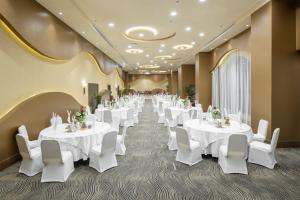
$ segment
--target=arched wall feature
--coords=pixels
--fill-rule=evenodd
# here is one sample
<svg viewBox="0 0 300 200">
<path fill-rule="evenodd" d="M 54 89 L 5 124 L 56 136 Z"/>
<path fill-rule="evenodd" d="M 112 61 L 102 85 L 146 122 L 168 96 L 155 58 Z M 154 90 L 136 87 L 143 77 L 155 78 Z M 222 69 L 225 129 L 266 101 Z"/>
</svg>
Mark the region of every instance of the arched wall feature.
<svg viewBox="0 0 300 200">
<path fill-rule="evenodd" d="M 35 94 L 46 92 L 56 91 L 67 93 L 75 97 L 81 104 L 86 105 L 87 103 L 87 95 L 84 95 L 82 91 L 81 81 L 84 80 L 91 83 L 98 83 L 100 90 L 105 89 L 108 85 L 112 85 L 112 92 L 115 97 L 117 93 L 116 88 L 118 86 L 123 89 L 124 84 L 117 70 L 113 70 L 110 75 L 106 75 L 102 72 L 99 64 L 93 55 L 87 52 L 82 52 L 73 58 L 64 62 L 49 62 L 49 60 L 42 59 L 38 52 L 28 46 L 19 38 L 10 31 L 5 24 L 1 20 L 0 27 L 0 39 L 1 43 L 0 50 L 0 58 L 1 62 L 0 73 L 1 83 L 0 88 L 3 93 L 2 94 L 0 108 L 0 118 L 25 99 Z"/>
<path fill-rule="evenodd" d="M 65 122 L 67 116 L 66 109 L 76 111 L 80 108 L 80 104 L 70 95 L 64 93 L 56 92 L 51 92 L 49 93 L 44 93 L 33 96 L 24 101 L 17 106 L 12 110 L 4 117 L 0 121 L 0 170 L 19 159 L 18 149 L 16 143 L 15 136 L 17 133 L 17 128 L 21 125 L 25 125 L 27 129 L 31 140 L 37 139 L 39 132 L 43 129 L 49 126 L 49 121 L 51 117 L 51 113 L 54 112 L 60 115 Z"/>
<path fill-rule="evenodd" d="M 110 74 L 115 69 L 119 70 L 122 74 L 122 70 L 117 66 L 119 65 L 107 56 L 92 44 L 72 29 L 35 1 L 29 0 L 2 0 L 0 3 L 0 18 L 4 19 L 5 17 L 6 24 L 10 26 L 18 36 L 22 36 L 23 40 L 28 42 L 35 50 L 48 57 L 58 60 L 67 60 L 71 59 L 82 52 L 88 52 L 92 54 L 98 62 L 102 68 L 100 69 L 106 74 Z M 51 43 L 46 43 L 51 40 Z"/>
<path fill-rule="evenodd" d="M 249 53 L 235 49 L 225 54 L 220 60 L 216 68 L 212 72 L 212 94 L 213 106 L 221 109 L 222 112 L 226 108 L 228 114 L 236 114 L 241 112 L 243 122 L 250 124 L 251 122 L 251 57 Z"/>
</svg>

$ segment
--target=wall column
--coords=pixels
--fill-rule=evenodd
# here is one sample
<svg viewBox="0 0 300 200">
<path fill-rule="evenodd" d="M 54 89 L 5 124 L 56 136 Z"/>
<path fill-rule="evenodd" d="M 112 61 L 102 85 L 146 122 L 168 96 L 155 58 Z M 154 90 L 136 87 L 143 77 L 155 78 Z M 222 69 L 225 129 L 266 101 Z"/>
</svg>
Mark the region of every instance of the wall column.
<svg viewBox="0 0 300 200">
<path fill-rule="evenodd" d="M 195 85 L 195 65 L 182 65 L 178 70 L 178 91 L 181 98 L 186 98 L 185 88 L 186 86 L 191 84 Z"/>
<path fill-rule="evenodd" d="M 176 71 L 171 71 L 171 88 L 170 86 L 171 92 L 170 90 L 171 94 L 175 95 L 178 94 L 178 72 Z"/>
<path fill-rule="evenodd" d="M 211 103 L 212 101 L 212 78 L 210 70 L 211 70 L 213 64 L 212 63 L 212 54 L 209 52 L 202 52 L 195 55 L 195 75 L 196 99 L 202 106 L 202 107 L 205 111 Z"/>
</svg>

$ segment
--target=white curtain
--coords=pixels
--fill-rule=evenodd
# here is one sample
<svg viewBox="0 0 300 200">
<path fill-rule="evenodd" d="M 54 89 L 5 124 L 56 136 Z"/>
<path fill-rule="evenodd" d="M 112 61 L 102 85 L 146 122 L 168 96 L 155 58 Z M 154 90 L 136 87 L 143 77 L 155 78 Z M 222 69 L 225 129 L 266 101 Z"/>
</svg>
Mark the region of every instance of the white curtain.
<svg viewBox="0 0 300 200">
<path fill-rule="evenodd" d="M 212 73 L 212 106 L 215 107 L 219 108 L 220 106 L 220 97 L 219 93 L 220 95 L 219 86 L 219 68 L 217 67 Z"/>
<path fill-rule="evenodd" d="M 227 57 L 212 73 L 212 81 L 213 105 L 223 110 L 226 108 L 228 113 L 232 114 L 236 114 L 241 112 L 243 122 L 250 124 L 251 120 L 251 68 L 250 55 L 244 52 L 236 51 Z"/>
</svg>

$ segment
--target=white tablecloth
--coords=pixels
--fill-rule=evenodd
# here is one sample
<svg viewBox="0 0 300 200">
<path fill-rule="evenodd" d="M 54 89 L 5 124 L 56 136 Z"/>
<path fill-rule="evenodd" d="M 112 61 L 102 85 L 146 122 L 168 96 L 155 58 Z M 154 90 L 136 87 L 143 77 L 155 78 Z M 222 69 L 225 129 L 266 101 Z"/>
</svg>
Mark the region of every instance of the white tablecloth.
<svg viewBox="0 0 300 200">
<path fill-rule="evenodd" d="M 115 118 L 119 119 L 120 120 L 126 120 L 127 118 L 127 113 L 129 109 L 129 107 L 123 107 L 119 108 L 110 110 L 112 111 L 112 117 Z M 104 110 L 108 110 L 110 108 L 97 108 L 95 111 L 95 113 L 99 121 L 103 121 L 103 116 Z"/>
<path fill-rule="evenodd" d="M 251 142 L 252 138 L 252 130 L 250 126 L 246 124 L 241 124 L 235 121 L 230 121 L 230 126 L 225 125 L 224 124 L 222 128 L 218 128 L 214 125 L 213 121 L 202 121 L 201 124 L 199 119 L 194 119 L 186 122 L 185 126 L 187 129 L 192 140 L 198 141 L 206 154 L 211 154 L 215 157 L 219 157 L 218 156 L 219 147 L 224 144 L 227 144 L 228 140 L 228 137 L 232 134 L 243 134 L 247 136 L 248 142 Z"/>
<path fill-rule="evenodd" d="M 51 139 L 59 141 L 62 150 L 67 150 L 72 152 L 74 161 L 77 161 L 81 159 L 87 160 L 89 156 L 92 146 L 101 144 L 103 135 L 105 135 L 112 128 L 109 124 L 101 122 L 95 122 L 95 127 L 88 129 L 82 130 L 78 130 L 75 132 L 70 133 L 66 132 L 67 124 L 63 124 L 58 126 L 56 130 L 52 127 L 44 128 L 40 133 L 39 137 L 39 141 L 45 140 L 47 139 Z"/>
</svg>

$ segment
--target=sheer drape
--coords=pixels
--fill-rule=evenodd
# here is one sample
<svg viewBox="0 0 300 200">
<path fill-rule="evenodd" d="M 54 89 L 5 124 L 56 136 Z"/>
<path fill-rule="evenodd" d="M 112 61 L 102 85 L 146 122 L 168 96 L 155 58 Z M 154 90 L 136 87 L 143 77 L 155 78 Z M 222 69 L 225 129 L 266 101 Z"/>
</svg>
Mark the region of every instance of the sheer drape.
<svg viewBox="0 0 300 200">
<path fill-rule="evenodd" d="M 252 122 L 251 121 L 251 65 L 250 58 L 249 54 L 242 52 L 237 51 L 228 56 L 225 61 L 218 66 L 212 73 L 212 89 L 213 105 L 221 109 L 222 111 L 225 107 L 228 113 L 235 114 L 241 111 L 243 122 L 248 123 Z"/>
</svg>

